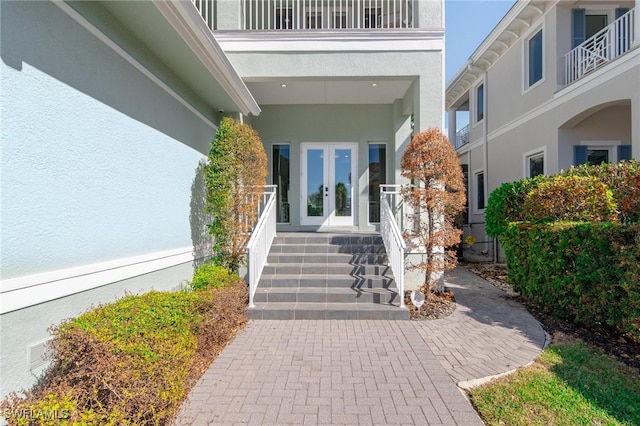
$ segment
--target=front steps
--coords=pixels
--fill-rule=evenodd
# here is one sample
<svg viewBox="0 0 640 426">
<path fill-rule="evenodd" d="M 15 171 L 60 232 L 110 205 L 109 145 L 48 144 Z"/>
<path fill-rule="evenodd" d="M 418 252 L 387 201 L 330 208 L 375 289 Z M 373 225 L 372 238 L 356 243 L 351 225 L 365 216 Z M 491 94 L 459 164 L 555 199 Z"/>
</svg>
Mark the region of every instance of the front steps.
<svg viewBox="0 0 640 426">
<path fill-rule="evenodd" d="M 409 319 L 407 308 L 399 308 L 399 297 L 381 238 L 379 234 L 278 233 L 274 241 L 254 298 L 255 307 L 247 310 L 248 318 L 256 319 Z"/>
</svg>

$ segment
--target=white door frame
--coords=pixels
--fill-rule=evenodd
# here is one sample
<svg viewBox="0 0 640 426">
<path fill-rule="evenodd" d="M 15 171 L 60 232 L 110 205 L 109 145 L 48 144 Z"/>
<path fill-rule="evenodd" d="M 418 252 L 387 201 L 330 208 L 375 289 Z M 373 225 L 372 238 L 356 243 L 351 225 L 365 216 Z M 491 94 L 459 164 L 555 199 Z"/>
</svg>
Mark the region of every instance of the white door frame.
<svg viewBox="0 0 640 426">
<path fill-rule="evenodd" d="M 356 206 L 358 201 L 357 182 L 357 165 L 358 143 L 301 143 L 301 151 L 300 171 L 301 175 L 300 212 L 300 225 L 339 226 L 351 226 L 356 225 Z M 323 216 L 308 216 L 308 184 L 307 158 L 309 150 L 322 150 L 323 166 Z M 335 161 L 325 161 L 335 159 L 336 151 L 342 149 L 351 149 L 351 163 L 350 188 L 348 188 L 347 200 L 350 200 L 350 216 L 341 216 L 336 214 L 336 197 L 335 193 L 336 183 L 336 172 Z"/>
</svg>

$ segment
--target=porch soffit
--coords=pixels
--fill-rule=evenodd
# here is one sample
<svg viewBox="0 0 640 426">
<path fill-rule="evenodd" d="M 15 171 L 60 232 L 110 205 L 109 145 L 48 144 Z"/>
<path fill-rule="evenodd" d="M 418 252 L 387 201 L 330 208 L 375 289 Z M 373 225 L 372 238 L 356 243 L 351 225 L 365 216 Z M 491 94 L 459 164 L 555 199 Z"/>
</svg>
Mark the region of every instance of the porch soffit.
<svg viewBox="0 0 640 426">
<path fill-rule="evenodd" d="M 131 1 L 121 2 L 103 1 L 103 5 L 120 23 L 138 39 L 175 74 L 210 105 L 212 110 L 239 111 L 245 114 L 259 114 L 260 110 L 255 100 L 196 10 L 190 3 L 174 2 L 149 2 Z"/>
<path fill-rule="evenodd" d="M 412 85 L 413 79 L 409 78 L 403 79 L 377 79 L 355 80 L 315 80 L 283 78 L 264 81 L 257 81 L 245 80 L 247 86 L 254 96 L 259 105 L 316 104 L 392 104 L 398 99 L 403 99 Z"/>
</svg>

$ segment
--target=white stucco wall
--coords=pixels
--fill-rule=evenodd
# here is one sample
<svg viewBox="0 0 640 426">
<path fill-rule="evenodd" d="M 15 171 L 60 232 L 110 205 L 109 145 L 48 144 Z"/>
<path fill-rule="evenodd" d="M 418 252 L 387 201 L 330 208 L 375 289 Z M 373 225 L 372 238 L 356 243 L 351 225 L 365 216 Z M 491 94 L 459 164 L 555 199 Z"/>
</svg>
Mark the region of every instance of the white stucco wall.
<svg viewBox="0 0 640 426">
<path fill-rule="evenodd" d="M 65 318 L 77 315 L 96 303 L 108 302 L 129 292 L 172 288 L 191 277 L 194 239 L 200 203 L 191 203 L 198 163 L 207 152 L 216 130 L 87 31 L 49 2 L 1 2 L 2 57 L 1 72 L 1 253 L 0 272 L 2 277 L 1 356 L 2 394 L 33 384 L 34 376 L 29 370 L 28 347 L 48 337 L 47 328 Z M 146 256 L 147 262 L 133 266 L 130 272 L 116 273 L 128 260 Z M 15 291 L 45 298 L 38 304 L 15 295 Z M 24 307 L 14 311 L 8 307 L 16 304 Z M 180 256 L 169 256 L 170 251 L 184 253 Z M 175 258 L 167 270 L 169 257 Z M 114 31 L 123 29 L 114 24 Z"/>
</svg>

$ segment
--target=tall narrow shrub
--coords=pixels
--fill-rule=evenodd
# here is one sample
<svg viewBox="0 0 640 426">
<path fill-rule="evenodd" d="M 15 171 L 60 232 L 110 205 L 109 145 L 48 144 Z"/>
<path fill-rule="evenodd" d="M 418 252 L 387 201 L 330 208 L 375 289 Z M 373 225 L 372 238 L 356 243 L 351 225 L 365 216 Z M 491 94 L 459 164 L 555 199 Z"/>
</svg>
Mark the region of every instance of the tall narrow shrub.
<svg viewBox="0 0 640 426">
<path fill-rule="evenodd" d="M 212 222 L 209 226 L 209 231 L 213 238 L 213 259 L 215 263 L 236 273 L 244 258 L 246 245 L 252 228 L 257 218 L 260 199 L 259 193 L 266 183 L 267 161 L 265 150 L 257 133 L 248 125 L 226 117 L 220 123 L 210 150 L 206 167 L 205 178 L 207 193 L 206 211 L 212 215 Z"/>
<path fill-rule="evenodd" d="M 421 262 L 412 268 L 425 271 L 424 283 L 421 290 L 426 293 L 431 290 L 438 292 L 444 291 L 444 283 L 441 276 L 444 270 L 453 268 L 457 262 L 456 251 L 453 247 L 460 242 L 461 230 L 455 227 L 455 218 L 465 207 L 465 190 L 462 170 L 453 146 L 439 129 L 433 128 L 414 136 L 401 159 L 401 175 L 415 182 L 415 186 L 403 188 L 403 200 L 410 205 L 414 212 L 411 216 L 414 225 L 412 229 L 405 232 L 405 237 L 417 242 L 425 251 Z"/>
</svg>

